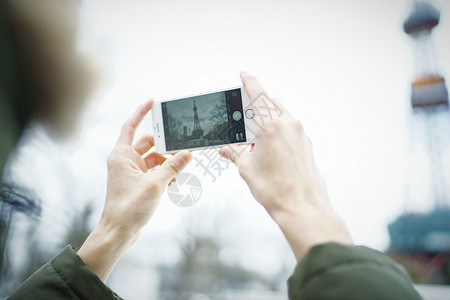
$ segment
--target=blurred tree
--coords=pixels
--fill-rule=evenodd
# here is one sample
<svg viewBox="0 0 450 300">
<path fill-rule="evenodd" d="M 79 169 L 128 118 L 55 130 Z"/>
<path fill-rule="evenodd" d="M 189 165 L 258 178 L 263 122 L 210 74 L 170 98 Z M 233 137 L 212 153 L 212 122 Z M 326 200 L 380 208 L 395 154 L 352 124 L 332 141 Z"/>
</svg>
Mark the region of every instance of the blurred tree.
<svg viewBox="0 0 450 300">
<path fill-rule="evenodd" d="M 227 111 L 226 103 L 224 102 L 216 104 L 209 112 L 210 113 L 212 120 L 213 120 L 215 125 L 220 125 L 228 122 Z"/>
<path fill-rule="evenodd" d="M 95 200 L 89 203 L 91 203 L 83 207 L 81 213 L 75 215 L 72 222 L 72 226 L 69 226 L 69 231 L 68 231 L 65 244 L 69 244 L 74 247 L 77 251 L 82 245 L 90 233 L 91 233 L 92 229 L 89 225 L 89 221 L 91 217 L 94 210 L 92 203 L 95 203 Z"/>
<path fill-rule="evenodd" d="M 160 266 L 159 270 L 161 277 L 160 294 L 162 299 L 167 300 L 189 300 L 193 295 L 200 294 L 212 296 L 225 291 L 233 291 L 251 290 L 251 286 L 260 288 L 264 287 L 269 290 L 275 290 L 278 286 L 278 278 L 274 278 L 270 280 L 254 272 L 249 271 L 238 265 L 232 266 L 225 265 L 220 261 L 219 256 L 221 248 L 213 238 L 208 238 L 197 236 L 193 236 L 182 246 L 183 250 L 183 257 L 174 267 Z"/>
<path fill-rule="evenodd" d="M 182 122 L 179 120 L 170 115 L 168 115 L 168 121 L 169 119 L 168 125 L 169 127 L 170 137 L 175 139 L 180 135 L 181 135 Z"/>
<path fill-rule="evenodd" d="M 233 291 L 238 291 L 245 294 L 252 295 L 255 291 L 280 292 L 280 282 L 284 285 L 287 270 L 284 266 L 284 261 L 280 257 L 280 273 L 276 276 L 269 276 L 247 269 L 239 263 L 225 263 L 220 257 L 221 252 L 230 241 L 224 238 L 227 225 L 230 221 L 228 212 L 218 210 L 214 213 L 202 211 L 202 218 L 198 218 L 198 215 L 192 214 L 185 215 L 185 221 L 180 229 L 183 233 L 183 238 L 178 240 L 182 255 L 180 259 L 174 265 L 159 265 L 158 269 L 160 274 L 160 298 L 166 300 L 190 300 L 197 295 L 204 295 L 213 299 L 219 299 L 217 295 Z M 237 218 L 232 222 L 239 222 Z"/>
</svg>

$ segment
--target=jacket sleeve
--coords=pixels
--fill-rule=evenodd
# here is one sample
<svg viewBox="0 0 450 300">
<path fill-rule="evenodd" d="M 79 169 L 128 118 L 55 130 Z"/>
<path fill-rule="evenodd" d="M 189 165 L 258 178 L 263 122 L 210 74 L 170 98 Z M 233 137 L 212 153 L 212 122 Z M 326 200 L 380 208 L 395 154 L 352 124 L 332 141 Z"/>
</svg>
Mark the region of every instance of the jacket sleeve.
<svg viewBox="0 0 450 300">
<path fill-rule="evenodd" d="M 412 285 L 412 280 L 403 268 L 385 255 L 377 251 L 365 247 L 344 245 L 333 243 L 326 243 L 312 248 L 308 253 L 298 264 L 288 283 L 289 299 L 301 300 L 312 299 L 316 300 L 327 299 L 345 299 L 349 300 L 358 299 L 405 299 L 412 300 L 421 298 Z"/>
<path fill-rule="evenodd" d="M 38 270 L 15 290 L 9 299 L 13 300 L 20 299 L 121 299 L 104 284 L 83 262 L 71 246 L 67 246 L 65 249 Z"/>
</svg>

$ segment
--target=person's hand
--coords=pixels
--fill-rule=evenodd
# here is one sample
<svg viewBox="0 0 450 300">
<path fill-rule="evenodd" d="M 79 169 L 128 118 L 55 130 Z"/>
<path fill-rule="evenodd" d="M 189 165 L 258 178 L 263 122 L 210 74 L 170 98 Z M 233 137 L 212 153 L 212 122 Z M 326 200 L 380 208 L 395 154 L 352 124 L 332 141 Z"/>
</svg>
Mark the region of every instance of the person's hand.
<svg viewBox="0 0 450 300">
<path fill-rule="evenodd" d="M 346 226 L 330 205 L 324 183 L 314 161 L 311 143 L 305 132 L 302 124 L 286 110 L 278 100 L 269 98 L 255 77 L 242 72 L 241 77 L 252 104 L 259 106 L 259 110 L 264 109 L 263 113 L 255 116 L 255 120 L 258 124 L 256 132 L 257 139 L 251 152 L 244 151 L 238 146 L 228 146 L 221 149 L 221 155 L 232 160 L 238 168 L 242 178 L 246 181 L 255 199 L 262 204 L 282 230 L 291 246 L 298 260 L 302 258 L 310 248 L 316 245 L 328 242 L 352 243 Z"/>
<path fill-rule="evenodd" d="M 122 131 L 115 147 L 108 158 L 108 179 L 106 201 L 101 220 L 103 222 L 112 224 L 128 234 L 133 234 L 139 231 L 149 220 L 157 206 L 162 194 L 167 186 L 184 168 L 193 157 L 189 151 L 182 151 L 167 159 L 159 153 L 151 152 L 144 156 L 154 145 L 153 135 L 148 134 L 144 136 L 132 146 L 134 134 L 139 124 L 152 106 L 153 101 L 149 101 L 139 108 L 134 114 L 123 126 Z"/>
<path fill-rule="evenodd" d="M 78 252 L 78 254 L 87 266 L 103 280 L 105 281 L 122 253 L 136 240 L 141 229 L 147 224 L 159 203 L 162 194 L 167 186 L 184 168 L 193 157 L 189 151 L 182 151 L 167 159 L 163 156 L 155 152 L 146 153 L 154 146 L 154 140 L 152 135 L 146 135 L 133 145 L 133 140 L 136 129 L 144 117 L 152 107 L 152 100 L 139 107 L 129 120 L 124 124 L 116 145 L 108 158 L 108 177 L 106 201 L 100 221 L 94 230 Z"/>
</svg>

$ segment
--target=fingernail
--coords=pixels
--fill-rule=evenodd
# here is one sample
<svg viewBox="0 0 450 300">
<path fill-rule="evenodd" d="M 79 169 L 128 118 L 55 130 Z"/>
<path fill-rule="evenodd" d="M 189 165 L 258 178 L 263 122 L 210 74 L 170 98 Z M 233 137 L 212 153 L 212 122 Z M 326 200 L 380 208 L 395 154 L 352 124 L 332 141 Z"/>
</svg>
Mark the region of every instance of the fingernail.
<svg viewBox="0 0 450 300">
<path fill-rule="evenodd" d="M 190 161 L 192 156 L 190 152 L 188 151 L 183 151 L 179 153 L 179 154 L 180 161 L 181 159 L 183 163 L 186 163 Z"/>
<path fill-rule="evenodd" d="M 250 74 L 249 73 L 245 71 L 241 71 L 240 74 L 241 76 L 245 76 Z"/>
<path fill-rule="evenodd" d="M 219 153 L 221 156 L 226 158 L 228 153 L 227 154 L 227 150 L 225 148 L 221 148 L 223 149 L 220 149 Z"/>
</svg>

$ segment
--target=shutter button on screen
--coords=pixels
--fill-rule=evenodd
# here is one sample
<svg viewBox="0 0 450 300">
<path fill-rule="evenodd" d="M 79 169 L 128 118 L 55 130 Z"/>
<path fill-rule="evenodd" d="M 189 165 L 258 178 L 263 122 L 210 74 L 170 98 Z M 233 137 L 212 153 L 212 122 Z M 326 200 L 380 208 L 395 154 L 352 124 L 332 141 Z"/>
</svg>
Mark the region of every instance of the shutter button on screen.
<svg viewBox="0 0 450 300">
<path fill-rule="evenodd" d="M 239 121 L 242 117 L 242 116 L 241 112 L 237 111 L 234 111 L 232 116 L 235 121 Z"/>
<path fill-rule="evenodd" d="M 253 110 L 251 109 L 247 109 L 245 113 L 245 115 L 248 119 L 252 119 L 253 118 L 255 114 Z"/>
</svg>

